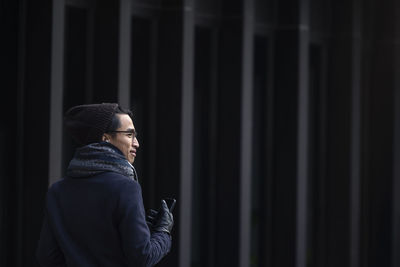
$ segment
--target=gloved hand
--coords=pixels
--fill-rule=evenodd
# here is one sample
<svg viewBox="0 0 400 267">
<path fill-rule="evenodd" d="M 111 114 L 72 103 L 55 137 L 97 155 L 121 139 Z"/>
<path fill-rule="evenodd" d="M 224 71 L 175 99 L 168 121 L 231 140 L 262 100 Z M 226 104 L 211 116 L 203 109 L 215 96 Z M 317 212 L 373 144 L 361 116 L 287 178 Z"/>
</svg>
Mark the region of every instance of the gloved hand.
<svg viewBox="0 0 400 267">
<path fill-rule="evenodd" d="M 165 200 L 162 200 L 160 210 L 159 210 L 155 220 L 154 219 L 152 230 L 156 232 L 165 232 L 171 235 L 171 231 L 174 223 L 172 213 L 170 212 Z"/>
<path fill-rule="evenodd" d="M 156 219 L 157 219 L 158 211 L 151 209 L 148 212 L 148 213 L 146 217 L 146 222 L 150 230 L 153 231 L 153 229 Z"/>
</svg>

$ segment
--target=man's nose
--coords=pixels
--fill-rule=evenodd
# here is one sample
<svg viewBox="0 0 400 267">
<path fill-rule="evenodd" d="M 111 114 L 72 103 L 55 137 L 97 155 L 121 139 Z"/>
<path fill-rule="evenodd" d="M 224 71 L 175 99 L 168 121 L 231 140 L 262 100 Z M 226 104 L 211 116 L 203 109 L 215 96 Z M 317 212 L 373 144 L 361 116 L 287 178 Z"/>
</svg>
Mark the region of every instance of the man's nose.
<svg viewBox="0 0 400 267">
<path fill-rule="evenodd" d="M 133 143 L 132 144 L 135 148 L 139 148 L 139 143 L 137 138 L 135 136 Z"/>
</svg>

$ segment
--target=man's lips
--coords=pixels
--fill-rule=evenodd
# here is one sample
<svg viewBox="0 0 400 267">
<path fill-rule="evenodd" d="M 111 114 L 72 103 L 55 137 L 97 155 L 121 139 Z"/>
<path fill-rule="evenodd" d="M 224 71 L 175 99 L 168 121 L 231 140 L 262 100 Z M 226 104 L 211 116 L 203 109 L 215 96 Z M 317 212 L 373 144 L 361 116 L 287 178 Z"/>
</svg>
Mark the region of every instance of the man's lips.
<svg viewBox="0 0 400 267">
<path fill-rule="evenodd" d="M 134 156 L 135 158 L 136 156 L 136 151 L 132 150 L 131 152 L 130 150 L 130 154 Z"/>
</svg>

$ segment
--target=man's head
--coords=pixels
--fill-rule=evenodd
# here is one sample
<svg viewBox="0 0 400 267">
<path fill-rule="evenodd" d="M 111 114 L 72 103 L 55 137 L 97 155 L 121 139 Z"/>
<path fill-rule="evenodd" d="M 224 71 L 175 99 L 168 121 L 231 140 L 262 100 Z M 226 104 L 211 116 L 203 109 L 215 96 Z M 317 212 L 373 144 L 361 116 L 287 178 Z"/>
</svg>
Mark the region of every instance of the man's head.
<svg viewBox="0 0 400 267">
<path fill-rule="evenodd" d="M 136 151 L 139 145 L 136 135 L 136 131 L 132 119 L 132 113 L 128 110 L 121 109 L 118 104 L 112 103 L 103 103 L 101 104 L 96 104 L 82 105 L 73 107 L 66 112 L 65 119 L 65 124 L 75 141 L 80 145 L 85 145 L 98 142 L 105 141 L 109 142 L 121 150 L 129 162 L 133 163 L 136 156 Z"/>
<path fill-rule="evenodd" d="M 133 163 L 136 156 L 137 149 L 139 148 L 139 143 L 137 139 L 137 133 L 132 120 L 130 111 L 126 111 L 119 108 L 116 113 L 115 113 L 108 131 L 102 135 L 102 140 L 110 143 L 117 147 L 125 156 L 130 163 Z"/>
</svg>

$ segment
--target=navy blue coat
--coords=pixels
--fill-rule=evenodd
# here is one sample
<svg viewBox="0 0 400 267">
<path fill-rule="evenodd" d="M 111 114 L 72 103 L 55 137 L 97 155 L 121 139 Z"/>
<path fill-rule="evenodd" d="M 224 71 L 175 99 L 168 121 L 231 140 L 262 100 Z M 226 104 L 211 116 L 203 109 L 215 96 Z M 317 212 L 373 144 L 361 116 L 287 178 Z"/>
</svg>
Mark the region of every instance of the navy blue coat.
<svg viewBox="0 0 400 267">
<path fill-rule="evenodd" d="M 65 178 L 51 186 L 47 194 L 45 215 L 37 251 L 37 258 L 41 266 L 83 266 L 87 267 L 94 266 L 153 266 L 164 256 L 169 252 L 171 245 L 171 237 L 165 233 L 151 233 L 146 223 L 141 190 L 139 183 L 122 175 L 110 171 L 90 177 L 82 178 Z"/>
</svg>

